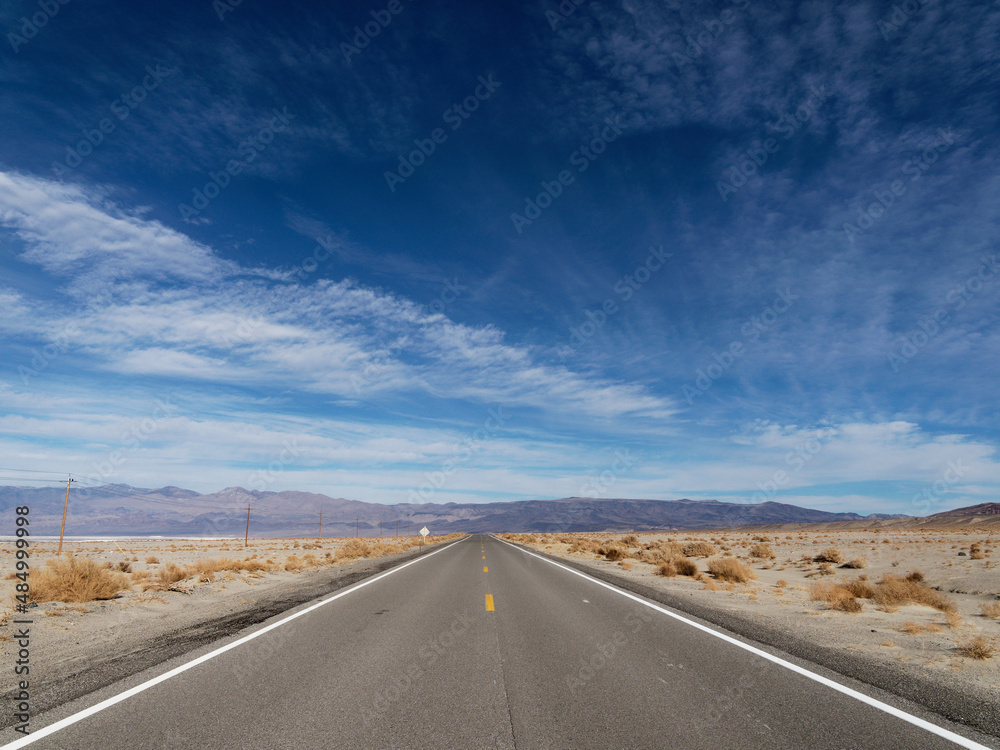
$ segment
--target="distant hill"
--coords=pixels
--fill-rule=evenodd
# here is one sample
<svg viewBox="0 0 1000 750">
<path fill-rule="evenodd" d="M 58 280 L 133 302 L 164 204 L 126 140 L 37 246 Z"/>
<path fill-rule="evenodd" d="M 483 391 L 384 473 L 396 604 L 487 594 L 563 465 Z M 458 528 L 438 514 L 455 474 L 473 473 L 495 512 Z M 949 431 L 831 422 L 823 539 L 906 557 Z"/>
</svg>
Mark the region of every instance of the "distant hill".
<svg viewBox="0 0 1000 750">
<path fill-rule="evenodd" d="M 833 513 L 773 502 L 746 504 L 717 501 L 579 498 L 475 504 L 443 503 L 383 505 L 303 492 L 263 492 L 234 486 L 208 495 L 172 486 L 155 489 L 134 488 L 127 485 L 109 485 L 94 489 L 71 488 L 67 535 L 242 536 L 245 531 L 247 505 L 251 505 L 251 536 L 314 536 L 319 532 L 319 510 L 323 512 L 323 536 L 378 535 L 380 521 L 384 535 L 409 532 L 414 534 L 424 524 L 434 533 L 605 531 L 718 528 L 766 524 L 843 522 L 882 519 L 886 516 L 863 516 L 852 513 Z M 27 504 L 31 509 L 31 530 L 34 535 L 58 534 L 65 489 L 56 488 L 0 487 L 0 529 L 13 529 L 13 507 Z"/>
<path fill-rule="evenodd" d="M 838 530 L 887 529 L 937 529 L 962 528 L 1000 527 L 1000 503 L 985 503 L 941 512 L 926 517 L 888 516 L 878 518 L 873 516 L 860 520 L 836 521 L 824 524 L 820 527 L 809 524 L 788 523 L 766 527 L 769 530 L 807 530 L 811 528 L 818 528 Z"/>
<path fill-rule="evenodd" d="M 1000 516 L 1000 503 L 983 503 L 977 505 L 965 507 L 934 514 L 930 518 L 947 517 L 994 516 Z"/>
</svg>

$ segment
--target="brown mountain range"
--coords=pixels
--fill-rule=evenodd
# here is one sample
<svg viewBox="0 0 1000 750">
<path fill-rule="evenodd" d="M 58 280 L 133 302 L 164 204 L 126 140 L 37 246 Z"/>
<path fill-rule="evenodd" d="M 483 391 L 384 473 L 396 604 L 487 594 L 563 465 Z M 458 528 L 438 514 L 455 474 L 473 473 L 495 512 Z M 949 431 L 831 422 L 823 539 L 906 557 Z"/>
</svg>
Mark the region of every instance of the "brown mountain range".
<svg viewBox="0 0 1000 750">
<path fill-rule="evenodd" d="M 323 536 L 370 536 L 397 533 L 414 533 L 426 524 L 435 533 L 601 531 L 691 529 L 791 523 L 878 522 L 892 517 L 881 515 L 863 516 L 853 513 L 833 513 L 774 502 L 748 504 L 717 501 L 579 498 L 483 503 L 406 504 L 390 505 L 363 502 L 306 492 L 261 492 L 232 487 L 207 495 L 176 487 L 141 489 L 118 484 L 86 489 L 75 485 L 71 491 L 66 534 L 74 535 L 242 536 L 245 531 L 248 504 L 251 508 L 250 533 L 254 536 L 312 536 L 319 533 L 319 514 L 323 512 Z M 64 496 L 64 488 L 0 487 L 0 522 L 13 529 L 13 508 L 21 504 L 31 507 L 32 535 L 58 534 Z"/>
</svg>

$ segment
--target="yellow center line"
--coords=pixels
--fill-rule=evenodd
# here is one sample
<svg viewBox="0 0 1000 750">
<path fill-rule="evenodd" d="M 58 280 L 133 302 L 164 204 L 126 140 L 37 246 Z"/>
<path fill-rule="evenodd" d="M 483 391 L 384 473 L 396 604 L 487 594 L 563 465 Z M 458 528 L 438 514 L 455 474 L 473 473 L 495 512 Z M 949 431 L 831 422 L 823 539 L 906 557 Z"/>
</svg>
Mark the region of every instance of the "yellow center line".
<svg viewBox="0 0 1000 750">
<path fill-rule="evenodd" d="M 485 565 L 482 572 L 487 573 L 488 571 L 488 569 Z"/>
<path fill-rule="evenodd" d="M 485 601 L 486 611 L 494 611 L 494 605 L 493 598 L 491 594 L 486 594 Z"/>
</svg>

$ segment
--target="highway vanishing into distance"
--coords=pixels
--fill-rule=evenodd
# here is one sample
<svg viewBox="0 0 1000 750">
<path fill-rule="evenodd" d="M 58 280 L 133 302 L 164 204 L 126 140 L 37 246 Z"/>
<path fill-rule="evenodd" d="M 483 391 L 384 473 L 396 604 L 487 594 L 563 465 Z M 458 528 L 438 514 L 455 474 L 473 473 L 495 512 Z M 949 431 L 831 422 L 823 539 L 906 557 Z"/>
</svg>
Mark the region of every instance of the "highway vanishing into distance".
<svg viewBox="0 0 1000 750">
<path fill-rule="evenodd" d="M 484 748 L 909 748 L 997 747 L 997 742 L 935 717 L 913 705 L 847 679 L 823 677 L 817 668 L 745 642 L 488 535 L 473 535 L 217 643 L 168 662 L 32 720 L 32 734 L 21 739 L 9 729 L 1 735 L 6 747 L 60 748 L 78 750 L 193 748 L 271 749 L 276 748 Z"/>
</svg>

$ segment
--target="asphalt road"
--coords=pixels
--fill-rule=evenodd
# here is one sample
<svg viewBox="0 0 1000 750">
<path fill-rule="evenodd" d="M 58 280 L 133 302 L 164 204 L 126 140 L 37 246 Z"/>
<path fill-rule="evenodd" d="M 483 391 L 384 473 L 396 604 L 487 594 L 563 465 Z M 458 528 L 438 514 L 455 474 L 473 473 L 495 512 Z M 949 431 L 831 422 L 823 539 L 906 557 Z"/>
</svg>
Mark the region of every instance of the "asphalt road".
<svg viewBox="0 0 1000 750">
<path fill-rule="evenodd" d="M 188 654 L 32 721 L 33 732 L 82 710 L 92 713 L 32 742 L 30 747 L 71 749 L 271 748 L 608 748 L 955 748 L 956 743 L 580 576 L 490 537 L 472 537 L 437 551 L 283 622 L 284 615 L 249 632 L 269 631 L 248 639 L 246 633 L 202 650 L 203 662 L 186 667 L 196 655 Z M 166 673 L 169 678 L 94 712 L 94 706 Z M 904 711 L 929 718 L 901 701 L 851 685 Z M 933 718 L 938 726 L 970 736 L 969 732 Z M 210 656 L 222 644 L 230 650 Z M 18 737 L 7 730 L 2 741 Z"/>
</svg>

